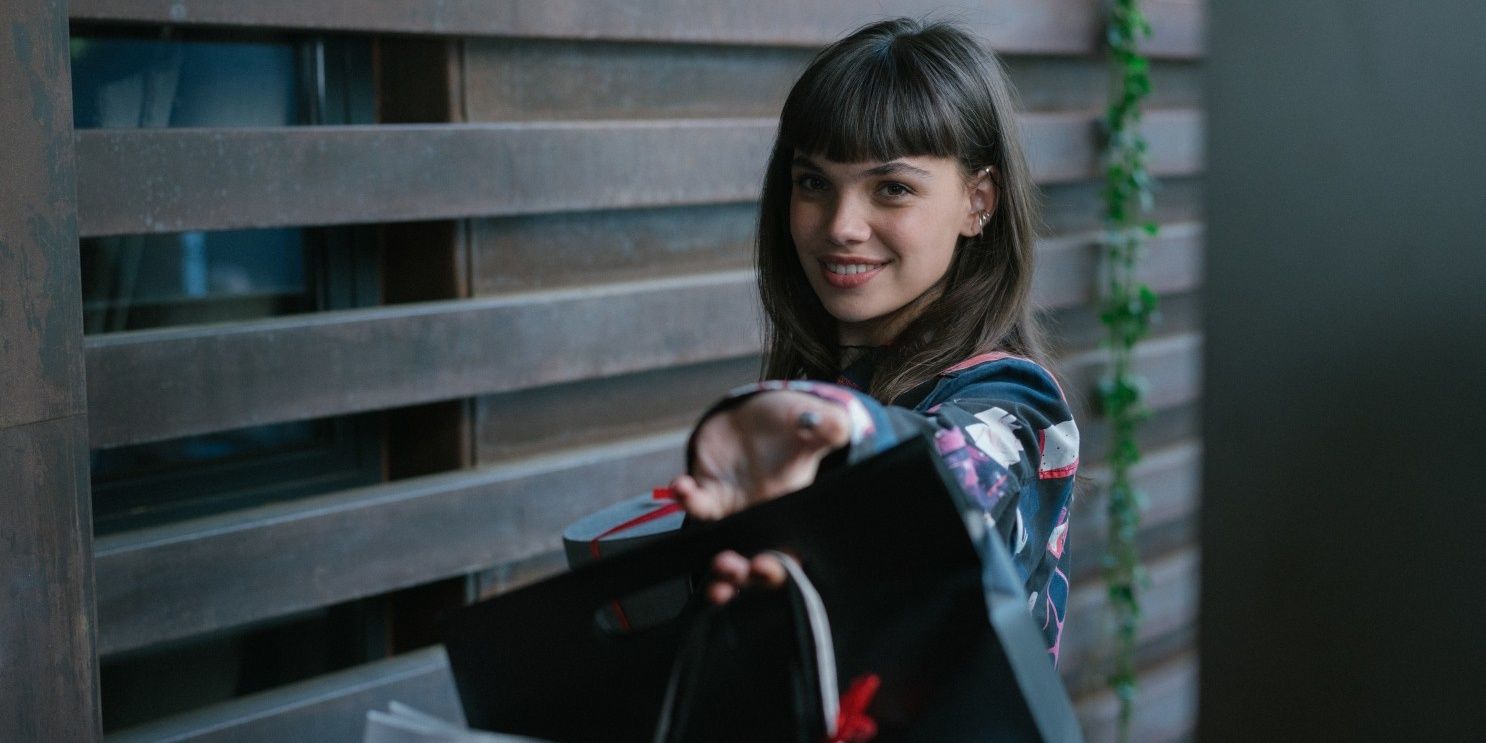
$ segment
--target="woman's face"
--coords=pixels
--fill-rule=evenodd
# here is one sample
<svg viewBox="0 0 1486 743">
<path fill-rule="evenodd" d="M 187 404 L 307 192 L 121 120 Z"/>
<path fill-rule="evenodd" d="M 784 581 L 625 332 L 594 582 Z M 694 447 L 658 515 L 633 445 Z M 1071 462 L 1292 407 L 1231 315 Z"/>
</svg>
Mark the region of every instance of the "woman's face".
<svg viewBox="0 0 1486 743">
<path fill-rule="evenodd" d="M 804 273 L 827 310 L 838 322 L 840 343 L 848 345 L 882 345 L 891 341 L 925 304 L 939 293 L 939 284 L 949 267 L 959 237 L 978 234 L 981 228 L 980 212 L 993 209 L 995 196 L 987 177 L 969 184 L 956 159 L 925 156 L 904 157 L 885 162 L 841 163 L 797 152 L 791 166 L 790 230 Z"/>
</svg>

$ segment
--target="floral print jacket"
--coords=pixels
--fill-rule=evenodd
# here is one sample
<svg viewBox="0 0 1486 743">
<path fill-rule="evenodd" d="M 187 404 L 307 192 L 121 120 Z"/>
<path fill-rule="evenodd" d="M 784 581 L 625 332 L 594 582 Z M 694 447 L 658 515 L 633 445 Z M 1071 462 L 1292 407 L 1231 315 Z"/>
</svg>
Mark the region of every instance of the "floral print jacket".
<svg viewBox="0 0 1486 743">
<path fill-rule="evenodd" d="M 1067 531 L 1079 451 L 1079 433 L 1062 390 L 1051 373 L 1030 360 L 1002 353 L 975 356 L 939 374 L 936 379 L 898 400 L 905 405 L 884 405 L 861 391 L 871 376 L 871 355 L 850 366 L 834 384 L 816 381 L 767 381 L 734 389 L 724 404 L 760 391 L 787 389 L 808 393 L 844 406 L 852 425 L 846 463 L 859 461 L 915 435 L 927 432 L 967 495 L 982 508 L 988 523 L 996 528 L 1011 552 L 1029 598 L 1029 611 L 1042 629 L 1053 663 L 1057 663 L 1069 592 Z"/>
</svg>

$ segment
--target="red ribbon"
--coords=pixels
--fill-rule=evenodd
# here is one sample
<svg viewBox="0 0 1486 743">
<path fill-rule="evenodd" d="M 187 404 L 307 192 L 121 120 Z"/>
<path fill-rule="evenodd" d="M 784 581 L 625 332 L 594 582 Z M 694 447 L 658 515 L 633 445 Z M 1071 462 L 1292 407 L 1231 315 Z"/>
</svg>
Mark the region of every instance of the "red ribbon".
<svg viewBox="0 0 1486 743">
<path fill-rule="evenodd" d="M 846 692 L 842 695 L 839 710 L 835 735 L 827 739 L 824 743 L 866 743 L 876 736 L 878 730 L 876 722 L 865 712 L 881 685 L 880 677 L 876 674 L 865 674 L 854 679 Z"/>
<path fill-rule="evenodd" d="M 600 557 L 600 540 L 612 535 L 664 517 L 682 510 L 681 504 L 675 500 L 674 492 L 669 488 L 657 488 L 652 490 L 652 500 L 663 501 L 671 501 L 668 504 L 612 527 L 598 535 L 590 541 L 590 550 L 592 557 L 596 559 Z M 621 629 L 627 632 L 632 628 L 617 598 L 611 604 Z"/>
</svg>

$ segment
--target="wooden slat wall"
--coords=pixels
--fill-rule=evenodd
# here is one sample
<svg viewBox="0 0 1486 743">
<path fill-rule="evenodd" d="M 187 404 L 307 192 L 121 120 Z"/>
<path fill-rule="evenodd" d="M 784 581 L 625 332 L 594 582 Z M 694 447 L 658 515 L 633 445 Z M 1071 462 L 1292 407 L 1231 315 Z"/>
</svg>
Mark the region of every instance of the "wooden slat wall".
<svg viewBox="0 0 1486 743">
<path fill-rule="evenodd" d="M 1141 435 L 1149 453 L 1136 478 L 1151 500 L 1142 536 L 1152 577 L 1139 653 L 1147 685 L 1135 729 L 1138 740 L 1173 740 L 1189 736 L 1195 719 L 1194 662 L 1198 552 L 1194 543 L 1199 445 L 1195 423 L 1201 342 L 1194 308 L 1201 277 L 1203 232 L 1200 212 L 1202 128 L 1196 58 L 1155 64 L 1156 99 L 1145 124 L 1153 147 L 1152 167 L 1165 184 L 1156 218 L 1164 228 L 1149 250 L 1143 278 L 1167 299 L 1166 321 L 1139 354 L 1156 414 Z M 487 123 L 688 120 L 772 115 L 810 50 L 540 39 L 465 43 L 466 111 L 470 121 Z M 1109 435 L 1092 404 L 1104 356 L 1099 349 L 1098 144 L 1093 123 L 1108 78 L 1105 63 L 1084 51 L 1008 55 L 1008 66 L 1030 106 L 1022 116 L 1033 168 L 1047 193 L 1048 234 L 1041 240 L 1036 298 L 1052 315 L 1063 372 L 1076 398 L 1085 434 L 1089 478 L 1097 481 Z M 472 225 L 475 292 L 483 296 L 523 296 L 526 292 L 631 281 L 646 275 L 699 275 L 748 265 L 753 214 L 746 205 L 695 205 L 476 219 Z M 647 422 L 685 426 L 715 395 L 707 379 L 746 381 L 756 372 L 755 356 L 701 366 L 658 369 L 602 380 L 574 380 L 554 387 L 481 397 L 477 439 L 479 461 L 492 463 L 582 441 L 622 440 L 643 430 Z M 1113 703 L 1103 686 L 1108 667 L 1107 610 L 1098 557 L 1104 541 L 1102 499 L 1089 487 L 1075 516 L 1075 578 L 1062 672 L 1093 740 L 1113 736 Z M 499 592 L 562 568 L 561 558 L 551 551 L 499 566 L 485 574 L 486 591 Z"/>
<path fill-rule="evenodd" d="M 689 43 L 817 46 L 828 42 L 870 18 L 854 0 L 818 0 L 808 3 L 774 0 L 711 6 L 680 0 L 635 0 L 629 3 L 593 5 L 582 0 L 510 0 L 496 4 L 485 0 L 381 0 L 377 2 L 300 3 L 295 0 L 261 0 L 246 8 L 231 0 L 75 0 L 69 8 L 74 19 L 134 23 L 482 36 Z M 919 15 L 950 12 L 980 28 L 993 46 L 1009 53 L 1048 54 L 1095 53 L 1102 31 L 1098 4 L 1082 0 L 991 0 L 987 2 L 963 3 L 928 0 L 892 0 L 874 4 L 874 15 Z M 1153 56 L 1190 57 L 1201 50 L 1203 7 L 1194 0 L 1146 0 L 1156 33 L 1149 46 Z"/>
<path fill-rule="evenodd" d="M 6 133 L 0 145 L 0 433 L 0 663 L 0 740 L 95 741 L 101 734 L 93 604 L 92 534 L 82 353 L 82 309 L 76 229 L 75 162 L 71 139 L 71 102 L 65 3 L 58 0 L 6 0 L 0 7 L 0 129 Z"/>
<path fill-rule="evenodd" d="M 397 701 L 449 721 L 463 719 L 443 648 L 433 647 L 235 700 L 215 707 L 124 730 L 108 736 L 109 743 L 261 743 L 265 741 L 360 741 L 365 728 L 366 712 L 371 709 L 387 710 L 389 702 Z"/>
<path fill-rule="evenodd" d="M 559 570 L 557 530 L 575 516 L 665 481 L 680 465 L 679 447 L 695 415 L 724 390 L 755 375 L 759 340 L 749 254 L 759 176 L 782 94 L 814 49 L 874 16 L 848 0 L 706 5 L 670 0 L 641 0 L 623 7 L 570 2 L 223 2 L 211 0 L 75 0 L 69 10 L 76 21 L 436 36 L 446 41 L 454 103 L 395 125 L 285 129 L 98 131 L 78 132 L 78 225 L 84 236 L 263 226 L 448 220 L 469 256 L 451 300 L 203 327 L 130 332 L 86 340 L 91 444 L 113 446 L 259 424 L 473 397 L 472 468 L 102 538 L 96 545 L 100 650 L 121 652 L 477 571 L 483 592 L 499 591 Z M 1202 262 L 1200 60 L 1203 7 L 1197 0 L 1146 1 L 1156 23 L 1155 108 L 1146 116 L 1154 169 L 1163 179 L 1146 278 L 1163 296 L 1166 321 L 1139 355 L 1156 411 L 1141 437 L 1150 455 L 1137 474 L 1152 501 L 1143 535 L 1153 578 L 1140 655 L 1146 685 L 1136 733 L 1141 740 L 1181 739 L 1192 730 L 1196 551 L 1191 526 L 1197 503 L 1198 297 Z M 1047 194 L 1036 295 L 1053 321 L 1054 341 L 1084 431 L 1085 473 L 1097 480 L 1109 433 L 1090 403 L 1100 368 L 1097 121 L 1108 73 L 1097 53 L 1102 4 L 1092 0 L 998 0 L 950 8 L 1002 52 L 1027 105 L 1022 117 L 1035 172 Z M 1074 583 L 1063 671 L 1092 739 L 1110 737 L 1113 706 L 1101 685 L 1108 658 L 1100 629 L 1105 609 L 1097 568 L 1103 503 L 1089 487 L 1074 514 Z M 226 708 L 160 724 L 176 732 L 236 713 Z M 313 710 L 306 687 L 286 690 L 276 709 Z M 922 15 L 929 2 L 891 2 L 883 9 Z"/>
<path fill-rule="evenodd" d="M 756 198 L 776 121 L 763 118 L 704 119 L 326 127 L 278 129 L 95 130 L 77 134 L 79 231 L 84 236 L 507 215 L 745 201 Z M 1043 183 L 1085 180 L 1098 172 L 1093 116 L 1080 112 L 1028 115 L 1022 120 L 1033 174 Z M 1144 123 L 1153 144 L 1151 167 L 1159 175 L 1190 175 L 1200 167 L 1200 117 L 1191 110 L 1152 112 Z M 554 153 L 585 165 L 580 168 L 551 168 Z"/>
</svg>

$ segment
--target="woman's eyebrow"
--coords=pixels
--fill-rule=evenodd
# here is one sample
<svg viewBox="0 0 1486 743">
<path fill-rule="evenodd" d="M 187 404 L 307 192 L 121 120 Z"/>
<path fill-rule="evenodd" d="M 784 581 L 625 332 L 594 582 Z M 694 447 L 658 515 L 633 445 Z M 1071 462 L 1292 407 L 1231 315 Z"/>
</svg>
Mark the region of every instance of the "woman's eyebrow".
<svg viewBox="0 0 1486 743">
<path fill-rule="evenodd" d="M 928 179 L 933 179 L 933 174 L 927 171 L 904 162 L 895 160 L 871 168 L 861 172 L 858 177 L 873 177 L 903 173 L 909 174 Z M 813 161 L 806 157 L 797 154 L 792 160 L 792 167 L 806 169 L 820 173 L 824 173 L 823 169 Z"/>
<path fill-rule="evenodd" d="M 932 173 L 900 161 L 892 161 L 863 171 L 862 175 L 872 177 L 902 173 L 906 173 L 932 180 Z"/>
<path fill-rule="evenodd" d="M 816 163 L 801 155 L 797 155 L 793 157 L 791 165 L 794 167 L 807 169 L 819 172 L 824 172 Z"/>
</svg>

